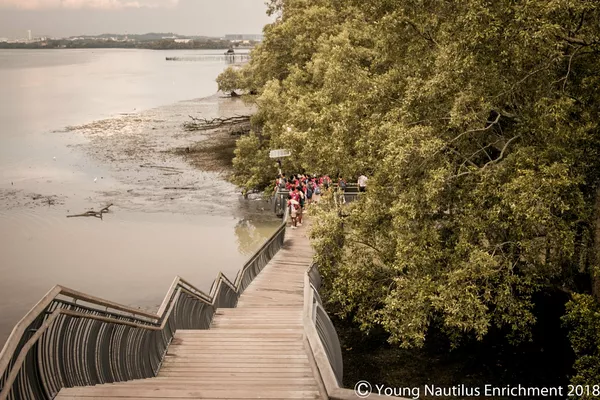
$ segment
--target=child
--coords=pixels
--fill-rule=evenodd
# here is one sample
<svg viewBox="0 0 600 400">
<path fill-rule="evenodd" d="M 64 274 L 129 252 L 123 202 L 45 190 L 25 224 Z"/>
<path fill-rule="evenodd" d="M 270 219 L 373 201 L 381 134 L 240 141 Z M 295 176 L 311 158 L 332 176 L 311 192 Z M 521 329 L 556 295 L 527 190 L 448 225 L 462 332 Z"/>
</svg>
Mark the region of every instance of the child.
<svg viewBox="0 0 600 400">
<path fill-rule="evenodd" d="M 294 199 L 293 199 L 291 195 L 289 195 L 288 198 L 288 206 L 290 210 L 290 215 L 292 222 L 292 229 L 296 229 L 297 223 L 297 218 L 299 206 L 299 202 Z"/>
</svg>

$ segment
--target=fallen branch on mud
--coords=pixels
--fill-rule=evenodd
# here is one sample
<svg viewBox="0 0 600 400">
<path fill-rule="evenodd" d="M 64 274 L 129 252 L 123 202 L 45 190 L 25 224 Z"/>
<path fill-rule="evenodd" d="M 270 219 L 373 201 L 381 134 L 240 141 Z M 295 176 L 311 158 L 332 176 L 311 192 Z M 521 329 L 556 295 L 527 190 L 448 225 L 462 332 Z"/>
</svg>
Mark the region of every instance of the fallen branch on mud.
<svg viewBox="0 0 600 400">
<path fill-rule="evenodd" d="M 184 172 L 180 169 L 175 167 L 164 166 L 149 164 L 143 164 L 139 166 L 142 168 L 152 168 L 170 172 L 170 173 L 177 174 L 181 174 Z"/>
<path fill-rule="evenodd" d="M 198 190 L 198 188 L 194 187 L 165 187 L 162 189 L 167 190 Z"/>
<path fill-rule="evenodd" d="M 188 131 L 199 131 L 215 129 L 223 127 L 234 127 L 240 125 L 246 125 L 250 124 L 251 115 L 244 115 L 240 116 L 237 116 L 225 118 L 213 118 L 215 119 L 200 118 L 189 116 L 193 121 L 184 123 L 184 129 Z"/>
<path fill-rule="evenodd" d="M 99 211 L 97 212 L 92 210 L 81 214 L 73 215 L 68 215 L 67 218 L 78 217 L 94 217 L 98 218 L 103 219 L 103 214 L 109 212 L 109 208 L 114 204 L 111 203 L 103 208 Z"/>
</svg>

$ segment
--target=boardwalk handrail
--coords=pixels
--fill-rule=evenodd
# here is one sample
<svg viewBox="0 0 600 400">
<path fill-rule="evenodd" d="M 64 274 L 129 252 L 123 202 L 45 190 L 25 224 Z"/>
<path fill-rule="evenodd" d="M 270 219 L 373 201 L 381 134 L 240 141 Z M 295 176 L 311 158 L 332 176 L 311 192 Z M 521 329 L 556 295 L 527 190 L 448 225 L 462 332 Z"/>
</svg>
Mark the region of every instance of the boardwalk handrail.
<svg viewBox="0 0 600 400">
<path fill-rule="evenodd" d="M 344 200 L 342 201 L 348 203 L 356 200 L 360 194 L 358 184 L 356 183 L 348 183 L 347 190 L 341 191 L 336 183 L 331 185 L 328 190 L 332 190 L 333 196 L 334 203 L 338 204 L 340 198 Z M 290 191 L 279 189 L 274 192 L 273 199 L 273 205 L 275 214 L 280 217 L 283 215 L 285 207 L 287 207 L 287 198 Z"/>
<path fill-rule="evenodd" d="M 384 396 L 373 393 L 367 396 L 360 395 L 354 390 L 343 388 L 343 359 L 339 339 L 334 326 L 323 306 L 319 291 L 321 280 L 317 265 L 313 263 L 305 273 L 304 284 L 304 302 L 303 323 L 309 349 L 326 391 L 329 399 L 334 400 L 348 400 L 368 397 L 381 398 L 402 398 L 391 396 Z"/>
<path fill-rule="evenodd" d="M 17 323 L 0 354 L 0 400 L 32 400 L 53 399 L 63 387 L 85 386 L 154 377 L 158 373 L 170 342 L 178 329 L 208 329 L 217 308 L 235 308 L 240 295 L 282 246 L 285 238 L 286 217 L 282 224 L 263 246 L 247 261 L 232 282 L 220 272 L 212 285 L 210 292 L 206 294 L 180 277 L 175 278 L 156 314 L 137 309 L 92 296 L 60 286 L 55 286 Z"/>
</svg>

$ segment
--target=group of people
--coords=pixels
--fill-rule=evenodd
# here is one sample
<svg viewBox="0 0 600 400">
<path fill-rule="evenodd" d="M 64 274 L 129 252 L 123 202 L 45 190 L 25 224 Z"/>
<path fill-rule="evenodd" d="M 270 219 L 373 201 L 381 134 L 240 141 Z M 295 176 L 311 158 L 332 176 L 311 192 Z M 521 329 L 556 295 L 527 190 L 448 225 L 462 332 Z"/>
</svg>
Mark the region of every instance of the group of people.
<svg viewBox="0 0 600 400">
<path fill-rule="evenodd" d="M 305 206 L 314 202 L 318 202 L 320 195 L 334 185 L 333 182 L 328 175 L 318 177 L 315 175 L 311 176 L 302 174 L 297 174 L 287 178 L 285 174 L 281 174 L 276 181 L 275 187 L 275 191 L 288 191 L 287 205 L 292 223 L 292 229 L 296 229 L 298 226 L 302 226 L 302 218 Z M 362 174 L 358 179 L 359 187 L 359 191 L 365 192 L 368 178 Z M 343 192 L 347 188 L 347 182 L 340 176 L 337 182 L 338 188 Z"/>
</svg>

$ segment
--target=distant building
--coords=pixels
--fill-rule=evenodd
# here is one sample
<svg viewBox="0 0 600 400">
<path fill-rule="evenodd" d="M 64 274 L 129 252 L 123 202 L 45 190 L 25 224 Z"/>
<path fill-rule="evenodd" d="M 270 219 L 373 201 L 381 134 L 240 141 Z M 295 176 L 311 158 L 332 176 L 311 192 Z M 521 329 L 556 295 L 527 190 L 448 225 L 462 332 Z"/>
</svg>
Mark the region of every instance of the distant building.
<svg viewBox="0 0 600 400">
<path fill-rule="evenodd" d="M 9 39 L 7 38 L 0 38 L 0 43 L 4 43 L 9 42 Z"/>
<path fill-rule="evenodd" d="M 28 40 L 31 41 L 32 41 L 32 31 L 30 30 L 26 31 L 28 32 Z"/>
<path fill-rule="evenodd" d="M 174 39 L 174 42 L 177 43 L 189 43 L 193 40 L 191 39 Z"/>
<path fill-rule="evenodd" d="M 263 39 L 263 35 L 261 34 L 229 34 L 225 35 L 225 40 L 234 41 L 234 42 L 249 41 L 262 41 Z"/>
</svg>

